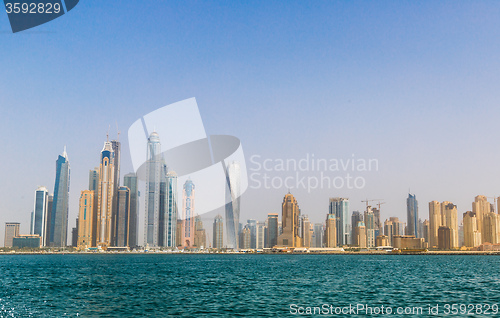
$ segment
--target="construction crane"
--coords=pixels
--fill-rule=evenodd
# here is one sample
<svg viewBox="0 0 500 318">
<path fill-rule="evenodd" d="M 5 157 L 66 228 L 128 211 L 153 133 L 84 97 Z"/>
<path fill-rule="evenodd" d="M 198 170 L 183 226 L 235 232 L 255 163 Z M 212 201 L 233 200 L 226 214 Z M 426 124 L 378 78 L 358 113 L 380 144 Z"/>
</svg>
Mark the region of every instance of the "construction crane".
<svg viewBox="0 0 500 318">
<path fill-rule="evenodd" d="M 367 200 L 363 200 L 360 202 L 365 202 L 368 209 L 369 203 L 370 202 L 375 201 L 379 201 L 379 202 L 385 199 L 365 199 Z M 383 203 L 379 203 L 379 207 L 380 209 L 380 204 L 384 204 Z"/>
<path fill-rule="evenodd" d="M 500 198 L 500 196 L 495 196 L 497 197 L 485 197 L 489 199 L 489 198 L 493 199 L 493 206 L 494 210 L 493 212 L 497 213 L 499 212 L 495 210 L 497 210 L 497 199 Z"/>
<path fill-rule="evenodd" d="M 381 202 L 379 201 L 377 205 L 378 205 L 378 206 L 379 212 L 382 204 L 386 204 L 386 202 Z"/>
</svg>

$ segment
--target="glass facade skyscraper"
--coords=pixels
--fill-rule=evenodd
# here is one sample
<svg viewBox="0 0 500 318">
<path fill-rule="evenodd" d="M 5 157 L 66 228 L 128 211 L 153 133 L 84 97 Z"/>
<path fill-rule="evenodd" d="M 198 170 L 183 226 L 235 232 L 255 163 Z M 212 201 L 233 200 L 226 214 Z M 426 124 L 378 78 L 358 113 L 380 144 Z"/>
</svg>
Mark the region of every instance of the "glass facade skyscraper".
<svg viewBox="0 0 500 318">
<path fill-rule="evenodd" d="M 160 229 L 160 220 L 163 216 L 166 202 L 161 199 L 161 182 L 165 186 L 166 167 L 163 162 L 161 155 L 161 147 L 159 135 L 154 131 L 148 138 L 147 149 L 146 176 L 146 187 L 145 210 L 145 221 L 144 244 L 150 247 L 156 247 L 160 246 Z M 165 188 L 163 190 L 165 192 Z"/>
<path fill-rule="evenodd" d="M 129 221 L 129 246 L 134 247 L 138 246 L 138 214 L 137 216 L 139 204 L 138 195 L 139 195 L 138 190 L 138 181 L 137 177 L 135 173 L 129 173 L 124 176 L 124 186 L 130 189 L 130 198 Z"/>
<path fill-rule="evenodd" d="M 415 237 L 419 237 L 418 228 L 418 202 L 415 195 L 409 194 L 408 193 L 407 204 L 407 235 L 414 235 Z"/>
<path fill-rule="evenodd" d="M 50 234 L 48 245 L 55 247 L 65 247 L 67 243 L 68 214 L 69 208 L 69 197 L 70 175 L 70 166 L 67 154 L 65 149 L 62 155 L 59 156 L 56 162 L 56 174 L 53 201 L 49 230 Z"/>
<path fill-rule="evenodd" d="M 227 165 L 226 172 L 226 203 L 225 208 L 226 228 L 227 246 L 228 248 L 237 249 L 239 248 L 239 242 L 238 237 L 240 209 L 240 164 L 236 160 Z"/>
<path fill-rule="evenodd" d="M 166 183 L 166 189 L 167 193 L 165 215 L 164 229 L 165 237 L 163 242 L 163 246 L 170 247 L 177 247 L 176 238 L 176 227 L 178 214 L 177 199 L 177 175 L 174 171 L 167 172 Z"/>
<path fill-rule="evenodd" d="M 279 232 L 278 225 L 278 214 L 273 213 L 269 213 L 271 214 L 268 214 L 267 223 L 267 233 L 268 231 L 267 238 L 267 247 L 271 248 L 277 245 L 278 241 Z"/>
<path fill-rule="evenodd" d="M 351 244 L 351 219 L 349 216 L 349 198 L 336 198 L 330 198 L 329 203 L 329 214 L 335 215 L 336 221 L 337 240 L 336 241 L 339 246 Z"/>
<path fill-rule="evenodd" d="M 41 245 L 46 247 L 46 234 L 47 230 L 46 229 L 47 225 L 48 199 L 48 190 L 44 187 L 39 187 L 35 192 L 35 198 L 34 207 L 33 218 L 31 226 L 32 226 L 30 233 L 32 234 L 36 234 L 40 235 L 41 239 Z"/>
<path fill-rule="evenodd" d="M 116 232 L 116 240 L 115 245 L 117 246 L 124 247 L 129 246 L 129 237 L 130 215 L 130 191 L 128 187 L 124 186 L 118 188 L 117 197 L 116 225 L 115 234 Z"/>
<path fill-rule="evenodd" d="M 213 226 L 213 248 L 218 249 L 222 249 L 223 247 L 223 219 L 221 215 L 217 215 L 214 219 Z"/>
</svg>

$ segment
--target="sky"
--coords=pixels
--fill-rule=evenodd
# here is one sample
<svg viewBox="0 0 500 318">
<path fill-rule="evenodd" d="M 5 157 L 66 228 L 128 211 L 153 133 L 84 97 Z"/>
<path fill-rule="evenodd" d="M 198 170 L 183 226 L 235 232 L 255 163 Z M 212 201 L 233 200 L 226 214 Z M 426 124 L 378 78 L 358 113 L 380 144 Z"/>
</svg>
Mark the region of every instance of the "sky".
<svg viewBox="0 0 500 318">
<path fill-rule="evenodd" d="M 364 199 L 383 199 L 382 220 L 395 215 L 406 221 L 406 200 L 409 191 L 417 195 L 420 219 L 428 218 L 428 202 L 433 200 L 454 202 L 460 215 L 469 210 L 476 195 L 500 196 L 498 130 L 500 84 L 500 3 L 493 1 L 461 2 L 451 1 L 175 1 L 102 1 L 86 0 L 62 17 L 32 29 L 12 34 L 6 13 L 0 15 L 0 146 L 0 161 L 4 169 L 0 184 L 0 246 L 4 246 L 4 222 L 21 222 L 21 233 L 28 233 L 35 189 L 42 184 L 53 193 L 56 159 L 66 145 L 71 167 L 69 229 L 75 225 L 80 191 L 88 187 L 88 171 L 98 165 L 100 152 L 110 126 L 110 137 L 116 137 L 118 128 L 123 145 L 121 175 L 133 170 L 129 154 L 127 131 L 131 124 L 146 114 L 171 103 L 195 97 L 208 135 L 231 135 L 240 138 L 247 162 L 248 173 L 258 173 L 255 161 L 298 160 L 308 157 L 328 159 L 377 159 L 377 171 L 354 171 L 365 183 L 362 189 L 333 188 L 303 189 L 264 189 L 249 181 L 249 188 L 242 197 L 240 220 L 253 219 L 264 221 L 268 213 L 281 213 L 282 198 L 289 190 L 297 199 L 302 214 L 307 214 L 313 222 L 323 222 L 328 212 L 328 197 L 349 197 L 351 210 L 364 210 Z M 270 177 L 319 176 L 316 171 L 267 171 Z M 209 236 L 213 217 L 221 210 L 202 215 Z M 345 177 L 345 172 L 327 172 L 330 177 Z M 144 213 L 141 207 L 139 218 L 143 221 Z"/>
</svg>

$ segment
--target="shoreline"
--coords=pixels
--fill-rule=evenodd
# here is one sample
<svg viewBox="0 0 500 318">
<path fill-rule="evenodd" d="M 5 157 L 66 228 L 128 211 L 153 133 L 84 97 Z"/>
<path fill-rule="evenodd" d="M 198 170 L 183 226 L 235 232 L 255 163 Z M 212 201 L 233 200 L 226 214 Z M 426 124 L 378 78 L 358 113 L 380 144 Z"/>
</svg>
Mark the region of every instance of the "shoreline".
<svg viewBox="0 0 500 318">
<path fill-rule="evenodd" d="M 463 255 L 474 256 L 479 255 L 496 256 L 494 255 L 500 256 L 500 251 L 438 251 L 416 252 L 408 252 L 396 253 L 373 251 L 375 252 L 369 252 L 365 251 L 361 252 L 351 252 L 347 251 L 339 252 L 301 252 L 279 253 L 275 252 L 271 253 L 242 253 L 226 252 L 222 253 L 206 252 L 137 252 L 120 252 L 116 251 L 110 252 L 65 252 L 61 251 L 51 252 L 23 252 L 17 251 L 15 252 L 0 252 L 0 256 L 4 255 L 253 255 L 251 256 L 267 255 L 336 255 L 340 256 L 345 255 L 368 255 L 379 256 L 383 255 L 394 256 L 406 256 L 410 255 L 427 256 L 458 255 Z"/>
</svg>

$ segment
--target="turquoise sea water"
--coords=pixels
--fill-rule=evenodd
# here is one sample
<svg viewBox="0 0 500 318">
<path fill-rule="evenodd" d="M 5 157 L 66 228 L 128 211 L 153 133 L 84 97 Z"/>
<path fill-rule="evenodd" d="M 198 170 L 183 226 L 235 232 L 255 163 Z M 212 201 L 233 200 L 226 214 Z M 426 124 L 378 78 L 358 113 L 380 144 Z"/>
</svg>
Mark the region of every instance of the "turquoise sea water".
<svg viewBox="0 0 500 318">
<path fill-rule="evenodd" d="M 500 304 L 500 256 L 421 256 L 313 255 L 121 255 L 93 255 L 0 255 L 0 317 L 142 317 L 146 316 L 157 317 L 268 317 L 297 316 L 298 307 L 320 307 L 324 305 L 342 308 L 359 304 L 372 307 L 392 307 L 392 317 L 433 316 L 445 316 L 445 304 L 475 305 L 480 304 Z M 397 307 L 422 307 L 423 313 L 416 311 L 406 315 L 396 313 Z M 438 315 L 429 315 L 428 306 L 440 305 Z M 492 309 L 480 316 L 499 317 Z M 351 313 L 347 316 L 364 316 L 366 311 Z M 459 312 L 453 316 L 464 315 Z"/>
</svg>

